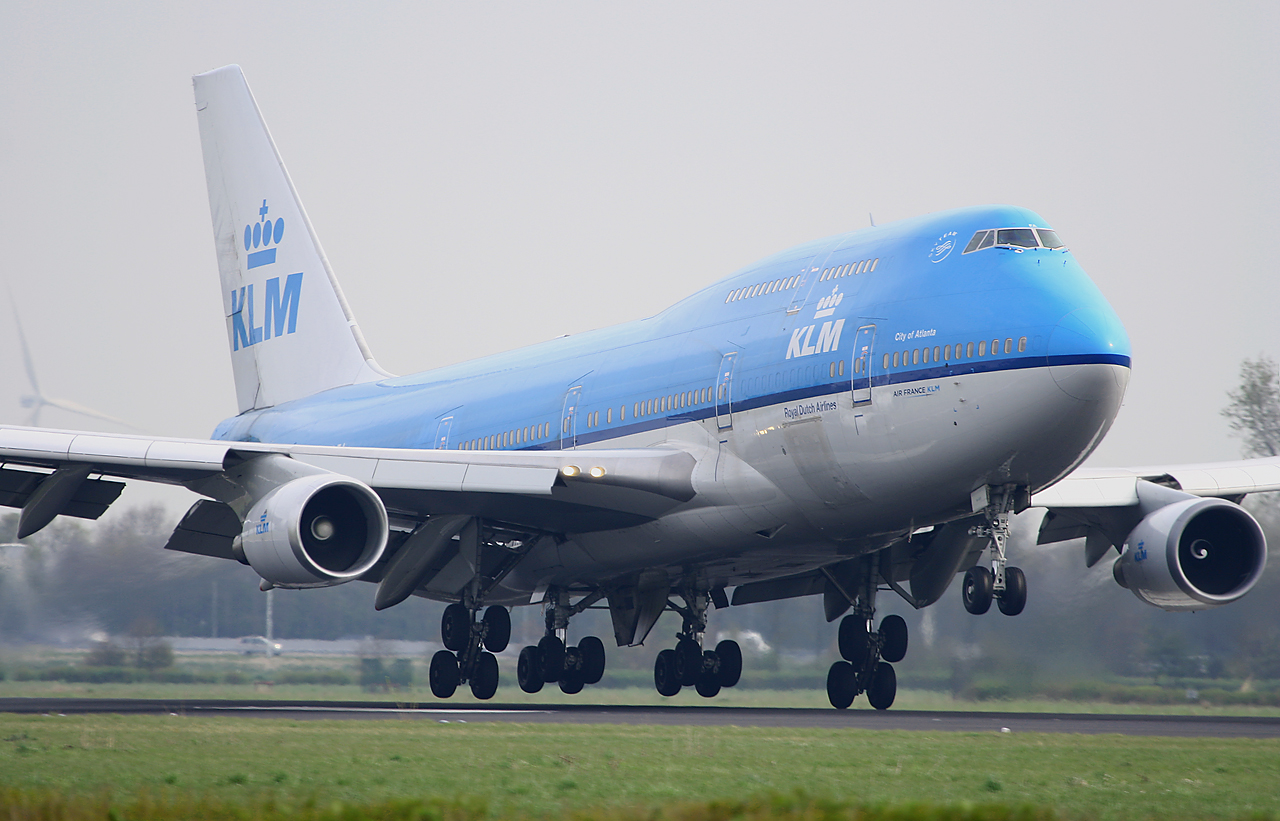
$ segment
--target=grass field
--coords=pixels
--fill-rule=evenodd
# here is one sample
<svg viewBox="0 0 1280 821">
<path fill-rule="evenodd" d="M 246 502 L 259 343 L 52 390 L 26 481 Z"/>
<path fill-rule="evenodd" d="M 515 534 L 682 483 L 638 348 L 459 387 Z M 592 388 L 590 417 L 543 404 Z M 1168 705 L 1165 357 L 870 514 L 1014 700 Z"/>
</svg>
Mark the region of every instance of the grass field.
<svg viewBox="0 0 1280 821">
<path fill-rule="evenodd" d="M 847 806 L 933 802 L 954 808 L 1027 805 L 1073 818 L 1233 818 L 1280 815 L 1280 741 L 977 733 L 972 734 L 715 727 L 537 725 L 442 723 L 428 720 L 316 721 L 193 717 L 45 716 L 0 715 L 0 786 L 12 790 L 0 806 L 50 799 L 101 808 L 89 814 L 2 812 L 5 817 L 101 817 L 102 807 L 138 803 L 242 807 L 248 817 L 267 817 L 262 807 L 278 809 L 377 805 L 421 799 L 440 800 L 471 817 L 659 817 L 673 808 L 698 806 L 692 817 L 711 818 L 704 801 L 739 802 L 754 796 L 803 794 Z M 155 818 L 218 814 L 188 809 L 175 815 L 140 813 Z M 816 818 L 811 803 L 799 815 Z"/>
</svg>

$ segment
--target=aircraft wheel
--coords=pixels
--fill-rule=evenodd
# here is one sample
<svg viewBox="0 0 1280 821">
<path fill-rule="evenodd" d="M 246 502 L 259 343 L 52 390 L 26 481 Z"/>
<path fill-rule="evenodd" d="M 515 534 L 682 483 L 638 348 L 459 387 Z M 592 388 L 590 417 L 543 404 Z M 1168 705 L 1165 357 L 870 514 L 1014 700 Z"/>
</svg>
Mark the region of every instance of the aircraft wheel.
<svg viewBox="0 0 1280 821">
<path fill-rule="evenodd" d="M 578 647 L 582 657 L 582 677 L 585 684 L 597 684 L 601 679 L 606 667 L 606 656 L 603 642 L 596 636 L 586 636 L 579 642 Z"/>
<path fill-rule="evenodd" d="M 493 653 L 499 653 L 506 649 L 509 643 L 511 634 L 511 620 L 509 611 L 503 606 L 491 606 L 485 610 L 482 621 L 486 627 L 484 642 L 485 648 Z"/>
<path fill-rule="evenodd" d="M 539 692 L 545 683 L 542 676 L 542 668 L 538 648 L 534 646 L 525 646 L 520 652 L 517 664 L 517 681 L 522 691 L 531 694 Z"/>
<path fill-rule="evenodd" d="M 857 677 L 853 667 L 848 661 L 837 661 L 830 667 L 827 678 L 827 692 L 829 700 L 833 707 L 840 710 L 847 709 L 852 703 L 855 697 L 857 688 Z"/>
<path fill-rule="evenodd" d="M 993 598 L 993 575 L 988 568 L 979 565 L 971 568 L 965 574 L 961 590 L 964 607 L 970 614 L 979 615 L 986 613 L 989 609 Z"/>
<path fill-rule="evenodd" d="M 672 649 L 665 649 L 660 652 L 655 661 L 654 675 L 655 687 L 659 694 L 668 697 L 678 694 L 682 686 L 680 681 L 677 677 L 675 667 L 676 651 Z"/>
<path fill-rule="evenodd" d="M 896 674 L 893 668 L 888 662 L 880 661 L 873 670 L 867 692 L 868 701 L 876 710 L 885 710 L 891 706 L 896 696 Z"/>
<path fill-rule="evenodd" d="M 559 682 L 559 686 L 563 693 L 572 695 L 581 692 L 584 686 L 584 682 L 579 671 L 571 671 L 565 673 Z"/>
<path fill-rule="evenodd" d="M 704 651 L 703 671 L 695 684 L 696 693 L 705 698 L 712 698 L 720 692 L 721 686 L 717 669 L 721 663 L 714 651 Z"/>
<path fill-rule="evenodd" d="M 442 641 L 446 649 L 455 652 L 461 652 L 466 647 L 470 634 L 471 616 L 465 606 L 460 603 L 454 603 L 447 606 L 442 614 L 441 631 Z"/>
<path fill-rule="evenodd" d="M 433 655 L 429 668 L 429 685 L 434 697 L 445 699 L 452 697 L 458 687 L 460 676 L 458 660 L 455 654 L 446 650 L 441 650 Z"/>
<path fill-rule="evenodd" d="M 499 681 L 499 670 L 496 658 L 492 653 L 482 652 L 477 659 L 474 671 L 471 676 L 470 685 L 473 696 L 480 700 L 487 700 L 492 698 L 496 693 Z"/>
<path fill-rule="evenodd" d="M 742 655 L 740 647 L 736 641 L 730 640 L 725 640 L 718 643 L 715 650 L 720 662 L 719 675 L 718 673 L 719 683 L 722 687 L 733 687 L 739 682 L 742 670 Z"/>
<path fill-rule="evenodd" d="M 565 649 L 563 642 L 556 635 L 545 635 L 539 642 L 537 646 L 539 656 L 542 663 L 542 680 L 547 683 L 559 681 L 564 671 Z"/>
<path fill-rule="evenodd" d="M 847 661 L 860 665 L 865 662 L 870 646 L 870 639 L 865 618 L 855 615 L 850 615 L 841 620 L 838 635 L 838 644 L 841 657 Z"/>
<path fill-rule="evenodd" d="M 897 615 L 890 615 L 882 619 L 879 629 L 881 640 L 881 657 L 884 661 L 895 663 L 900 661 L 905 657 L 908 646 L 908 628 L 904 619 Z"/>
<path fill-rule="evenodd" d="M 1027 587 L 1024 573 L 1018 567 L 1006 567 L 1005 574 L 1005 589 L 997 600 L 997 606 L 1002 613 L 1009 616 L 1015 616 L 1021 613 L 1025 607 L 1027 596 Z"/>
<path fill-rule="evenodd" d="M 703 651 L 695 641 L 687 638 L 682 638 L 678 642 L 674 651 L 675 657 L 675 671 L 680 684 L 684 686 L 691 686 L 696 684 L 702 672 Z"/>
</svg>

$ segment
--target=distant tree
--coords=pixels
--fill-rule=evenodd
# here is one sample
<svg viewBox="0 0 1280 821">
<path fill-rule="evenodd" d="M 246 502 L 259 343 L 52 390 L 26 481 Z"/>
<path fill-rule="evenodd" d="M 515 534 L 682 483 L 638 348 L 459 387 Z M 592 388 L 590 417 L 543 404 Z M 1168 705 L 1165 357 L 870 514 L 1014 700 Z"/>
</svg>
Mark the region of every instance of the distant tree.
<svg viewBox="0 0 1280 821">
<path fill-rule="evenodd" d="M 1245 457 L 1280 456 L 1280 369 L 1274 360 L 1264 354 L 1255 359 L 1245 359 L 1241 366 L 1241 379 L 1239 389 L 1227 392 L 1231 403 L 1220 412 L 1228 419 L 1229 426 L 1244 442 Z"/>
</svg>

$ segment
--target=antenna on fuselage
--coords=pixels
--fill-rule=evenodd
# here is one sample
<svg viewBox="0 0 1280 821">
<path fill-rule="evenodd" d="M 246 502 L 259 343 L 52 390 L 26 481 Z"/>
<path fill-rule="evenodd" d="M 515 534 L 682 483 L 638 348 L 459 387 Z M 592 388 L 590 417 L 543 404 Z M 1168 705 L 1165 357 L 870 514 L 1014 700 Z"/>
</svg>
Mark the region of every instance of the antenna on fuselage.
<svg viewBox="0 0 1280 821">
<path fill-rule="evenodd" d="M 873 215 L 869 212 L 868 217 L 869 215 L 870 226 L 872 227 L 876 227 L 876 224 L 875 224 Z"/>
</svg>

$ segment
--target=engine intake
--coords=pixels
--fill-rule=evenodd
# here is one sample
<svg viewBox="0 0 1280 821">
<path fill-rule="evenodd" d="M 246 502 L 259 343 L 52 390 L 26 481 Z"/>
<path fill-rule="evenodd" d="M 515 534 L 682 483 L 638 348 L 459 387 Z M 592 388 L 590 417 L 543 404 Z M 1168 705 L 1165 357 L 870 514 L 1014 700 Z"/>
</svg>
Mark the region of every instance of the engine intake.
<svg viewBox="0 0 1280 821">
<path fill-rule="evenodd" d="M 240 536 L 233 543 L 233 550 L 264 579 L 277 587 L 292 588 L 325 587 L 350 581 L 364 574 L 381 558 L 387 542 L 388 520 L 382 501 L 366 484 L 334 473 L 302 476 L 277 487 L 252 504 Z"/>
<path fill-rule="evenodd" d="M 1172 611 L 1201 610 L 1230 603 L 1244 596 L 1260 578 L 1266 563 L 1266 540 L 1261 528 L 1251 515 L 1239 506 L 1224 500 L 1207 498 L 1185 500 L 1159 508 L 1141 521 L 1128 537 L 1124 550 L 1113 566 L 1115 580 L 1147 603 Z"/>
</svg>

